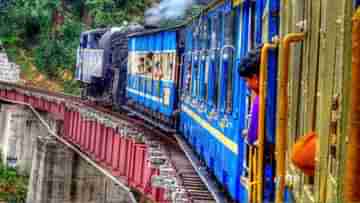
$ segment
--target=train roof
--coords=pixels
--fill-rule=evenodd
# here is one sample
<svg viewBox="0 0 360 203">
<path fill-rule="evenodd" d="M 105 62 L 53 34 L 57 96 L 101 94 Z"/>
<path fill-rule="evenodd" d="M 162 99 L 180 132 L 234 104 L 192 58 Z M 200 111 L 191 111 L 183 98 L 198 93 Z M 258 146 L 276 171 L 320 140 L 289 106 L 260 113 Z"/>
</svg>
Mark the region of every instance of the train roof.
<svg viewBox="0 0 360 203">
<path fill-rule="evenodd" d="M 176 31 L 180 29 L 180 28 L 184 26 L 184 24 L 180 24 L 182 25 L 171 26 L 173 27 L 160 28 L 154 29 L 149 29 L 142 31 L 129 34 L 128 37 L 133 37 L 147 35 L 153 34 L 161 32 L 172 31 Z"/>
<path fill-rule="evenodd" d="M 128 26 L 119 28 L 115 28 L 109 29 L 108 30 L 102 37 L 100 40 L 100 47 L 104 48 L 104 49 L 109 47 L 111 46 L 111 42 L 114 37 L 117 37 L 122 35 L 126 36 L 128 33 L 135 32 L 141 30 L 143 30 L 143 27 L 139 25 L 130 25 Z"/>
<path fill-rule="evenodd" d="M 82 35 L 94 33 L 104 33 L 108 31 L 110 29 L 108 28 L 98 28 L 96 29 L 88 30 L 81 33 Z"/>
<path fill-rule="evenodd" d="M 202 10 L 199 15 L 194 16 L 190 19 L 186 20 L 182 23 L 175 26 L 162 28 L 153 29 L 149 29 L 144 31 L 138 32 L 133 33 L 128 35 L 128 37 L 134 37 L 139 36 L 148 35 L 161 32 L 170 31 L 176 31 L 189 24 L 193 21 L 201 16 L 205 13 L 209 11 L 217 6 L 222 3 L 224 3 L 227 1 L 225 0 L 213 0 L 204 8 Z M 242 1 L 240 0 L 239 0 L 240 2 Z"/>
<path fill-rule="evenodd" d="M 222 3 L 224 3 L 227 1 L 225 0 L 214 0 L 210 2 L 203 10 L 199 16 L 201 16 L 201 14 L 210 10 L 214 8 L 218 5 Z M 237 1 L 241 1 L 241 2 L 245 0 L 239 0 Z M 198 17 L 197 15 L 196 17 Z"/>
</svg>

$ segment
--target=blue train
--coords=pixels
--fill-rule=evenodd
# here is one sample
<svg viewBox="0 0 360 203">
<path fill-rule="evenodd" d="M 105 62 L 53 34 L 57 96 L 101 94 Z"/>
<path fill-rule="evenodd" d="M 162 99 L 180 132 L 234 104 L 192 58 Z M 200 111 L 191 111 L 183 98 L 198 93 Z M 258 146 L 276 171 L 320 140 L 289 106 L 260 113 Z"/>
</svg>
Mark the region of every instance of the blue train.
<svg viewBox="0 0 360 203">
<path fill-rule="evenodd" d="M 116 72 L 110 67 L 123 67 L 120 61 L 106 59 L 106 53 L 100 56 L 105 60 L 99 67 L 101 74 L 96 75 L 94 61 L 95 55 L 85 55 L 86 51 L 91 52 L 107 52 L 107 48 L 104 44 L 110 36 L 122 31 L 96 30 L 84 32 L 81 37 L 80 61 L 78 71 L 77 78 L 85 84 L 84 95 L 102 103 L 112 103 L 112 105 L 132 112 L 156 126 L 167 132 L 178 132 L 186 139 L 233 200 L 243 202 L 250 201 L 255 190 L 249 186 L 250 181 L 255 181 L 254 172 L 250 171 L 249 161 L 251 157 L 247 156 L 248 146 L 243 132 L 247 130 L 250 111 L 251 95 L 244 81 L 240 78 L 237 68 L 242 58 L 252 49 L 262 44 L 263 39 L 277 35 L 278 29 L 278 16 L 270 17 L 266 35 L 262 33 L 263 23 L 262 14 L 267 6 L 275 11 L 279 8 L 273 3 L 265 5 L 265 1 L 245 1 L 241 3 L 234 1 L 215 1 L 198 16 L 190 21 L 180 26 L 163 29 L 137 30 L 127 33 L 127 71 Z M 269 181 L 264 197 L 269 200 L 273 200 L 273 181 Z M 276 70 L 276 52 L 270 59 L 270 72 Z M 267 174 L 269 180 L 273 180 L 273 168 L 270 161 Z M 270 101 L 268 107 L 269 115 L 275 113 L 274 101 Z M 269 94 L 274 94 L 275 80 L 269 81 Z M 120 78 L 127 83 L 122 83 L 114 87 L 114 78 Z M 86 75 L 83 67 L 89 67 L 93 72 Z M 274 123 L 268 122 L 270 131 L 274 129 Z M 80 65 L 85 61 L 91 61 L 92 64 Z M 92 40 L 98 41 L 98 45 L 92 45 Z M 93 60 L 81 59 L 85 56 Z M 117 49 L 112 45 L 112 52 Z M 119 98 L 120 102 L 113 102 L 118 100 L 112 98 Z M 125 91 L 126 98 L 121 92 Z M 269 140 L 274 141 L 270 135 Z"/>
<path fill-rule="evenodd" d="M 324 87 L 336 84 L 346 85 L 346 80 L 337 78 L 340 74 L 334 74 L 332 79 L 320 77 L 321 74 L 332 73 L 323 61 L 333 59 L 336 53 L 345 59 L 334 63 L 334 70 L 344 69 L 345 65 L 349 60 L 340 50 L 346 53 L 346 38 L 350 38 L 347 25 L 329 15 L 335 9 L 339 15 L 348 18 L 359 2 L 348 0 L 338 2 L 336 7 L 318 4 L 314 1 L 284 2 L 280 7 L 280 0 L 214 0 L 199 15 L 179 26 L 163 29 L 97 30 L 82 33 L 78 58 L 77 79 L 84 83 L 84 95 L 101 103 L 109 104 L 116 108 L 129 111 L 167 132 L 175 132 L 184 139 L 206 166 L 209 171 L 234 202 L 323 202 L 325 195 L 330 199 L 342 191 L 341 187 L 331 186 L 332 182 L 341 181 L 338 177 L 343 177 L 344 170 L 333 170 L 329 165 L 339 167 L 342 163 L 339 153 L 331 154 L 335 148 L 339 150 L 344 149 L 345 137 L 340 137 L 334 146 L 321 145 L 315 156 L 330 157 L 329 160 L 322 159 L 318 164 L 319 169 L 311 178 L 297 170 L 289 160 L 293 146 L 299 138 L 298 134 L 304 134 L 308 131 L 316 131 L 326 134 L 322 126 L 331 125 L 327 121 L 333 122 L 334 106 L 331 101 L 322 102 L 323 109 L 332 113 L 318 115 L 315 108 L 318 103 L 318 92 L 327 91 Z M 260 77 L 260 100 L 258 145 L 248 142 L 248 132 L 254 95 L 248 88 L 244 79 L 240 77 L 239 70 L 246 62 L 253 50 L 261 50 Z M 342 34 L 344 38 L 329 34 L 334 44 L 323 42 L 321 46 L 331 46 L 327 52 L 321 52 L 318 33 L 326 28 Z M 324 173 L 333 175 L 331 184 L 322 179 Z M 307 102 L 300 102 L 299 95 L 309 98 Z M 316 23 L 323 18 L 328 20 L 326 24 Z M 345 87 L 341 95 L 345 98 L 348 94 Z M 289 64 L 293 64 L 295 70 L 289 72 Z M 303 45 L 293 47 L 289 45 L 296 43 Z M 288 86 L 293 88 L 294 92 L 289 93 Z M 335 126 L 347 124 L 345 120 Z M 325 185 L 331 193 L 326 194 Z M 321 140 L 328 142 L 325 135 Z M 293 27 L 290 22 L 297 22 Z M 288 131 L 295 135 L 287 135 Z M 312 78 L 310 82 L 305 78 Z"/>
<path fill-rule="evenodd" d="M 251 157 L 246 158 L 249 146 L 243 136 L 243 132 L 247 130 L 251 95 L 244 81 L 240 78 L 237 68 L 243 58 L 250 50 L 262 45 L 264 39 L 270 39 L 278 34 L 278 16 L 270 16 L 266 34 L 263 31 L 263 14 L 266 7 L 278 11 L 278 4 L 271 3 L 265 6 L 265 1 L 246 1 L 239 3 L 232 1 L 215 1 L 199 16 L 184 25 L 173 28 L 147 31 L 129 35 L 129 52 L 127 86 L 127 108 L 161 128 L 168 131 L 179 131 L 206 164 L 209 169 L 228 192 L 234 200 L 240 201 L 249 200 L 254 197 L 255 192 L 250 192 L 253 197 L 249 197 L 249 191 L 257 190 L 249 187 L 249 183 L 255 180 L 256 171 L 249 164 Z M 275 96 L 272 101 L 268 101 L 268 133 L 267 144 L 274 144 Z M 272 158 L 268 157 L 266 172 L 268 182 L 264 197 L 270 201 L 274 198 L 273 189 L 273 167 Z M 269 58 L 269 71 L 273 77 L 276 73 L 277 55 L 275 51 Z M 269 80 L 268 95 L 274 95 L 276 85 L 275 77 Z"/>
</svg>

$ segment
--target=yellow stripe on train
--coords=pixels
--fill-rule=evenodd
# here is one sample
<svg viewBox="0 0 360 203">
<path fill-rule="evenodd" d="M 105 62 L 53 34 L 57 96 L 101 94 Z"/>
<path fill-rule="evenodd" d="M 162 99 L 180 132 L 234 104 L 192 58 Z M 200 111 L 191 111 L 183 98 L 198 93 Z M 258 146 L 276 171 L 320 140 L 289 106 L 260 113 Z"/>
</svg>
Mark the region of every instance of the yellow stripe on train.
<svg viewBox="0 0 360 203">
<path fill-rule="evenodd" d="M 214 137 L 219 141 L 231 151 L 235 154 L 238 155 L 238 145 L 234 142 L 228 138 L 221 132 L 213 127 L 206 121 L 204 120 L 199 116 L 187 107 L 183 105 L 182 106 L 182 111 L 184 112 L 200 125 L 205 129 Z"/>
</svg>

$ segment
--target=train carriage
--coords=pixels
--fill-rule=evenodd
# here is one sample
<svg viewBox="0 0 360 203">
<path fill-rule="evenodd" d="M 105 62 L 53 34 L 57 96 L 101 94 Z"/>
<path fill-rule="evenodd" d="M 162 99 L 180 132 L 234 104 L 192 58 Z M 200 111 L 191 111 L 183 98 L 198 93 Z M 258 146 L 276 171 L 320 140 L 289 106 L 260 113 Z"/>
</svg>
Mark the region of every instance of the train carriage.
<svg viewBox="0 0 360 203">
<path fill-rule="evenodd" d="M 181 27 L 177 27 L 168 29 L 152 30 L 129 35 L 129 58 L 127 87 L 126 89 L 128 100 L 128 109 L 156 125 L 166 131 L 174 131 L 175 127 L 175 123 L 174 114 L 177 109 L 178 93 L 177 83 L 179 75 L 179 53 L 181 49 L 179 41 L 180 35 L 178 31 Z"/>
</svg>

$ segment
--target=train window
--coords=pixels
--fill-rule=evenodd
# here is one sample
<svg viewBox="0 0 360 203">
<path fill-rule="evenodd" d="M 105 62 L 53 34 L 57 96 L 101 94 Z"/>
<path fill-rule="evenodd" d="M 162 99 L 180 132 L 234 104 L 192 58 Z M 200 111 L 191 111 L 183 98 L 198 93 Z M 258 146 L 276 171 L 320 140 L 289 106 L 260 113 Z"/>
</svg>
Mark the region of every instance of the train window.
<svg viewBox="0 0 360 203">
<path fill-rule="evenodd" d="M 154 74 L 155 78 L 160 79 L 162 78 L 166 80 L 170 80 L 171 74 L 169 73 L 170 69 L 170 58 L 168 53 L 162 53 L 158 55 L 157 56 L 155 60 L 155 65 L 156 69 L 154 70 Z"/>
<path fill-rule="evenodd" d="M 220 103 L 219 104 L 220 92 L 220 82 L 221 78 L 219 77 L 220 75 L 220 70 L 219 57 L 216 51 L 214 57 L 213 62 L 214 62 L 213 66 L 215 70 L 214 71 L 214 79 L 215 83 L 214 87 L 214 104 L 216 108 L 217 108 Z M 221 27 L 222 21 L 222 15 L 219 15 L 215 16 L 213 20 L 214 20 L 212 38 L 213 42 L 211 43 L 216 46 L 212 48 L 214 48 L 219 49 L 221 46 L 221 40 L 222 26 Z"/>
<path fill-rule="evenodd" d="M 172 66 L 171 58 L 171 54 L 169 53 L 163 53 L 165 54 L 161 54 L 160 59 L 161 57 L 159 64 L 161 64 L 159 68 L 159 71 L 161 71 L 157 74 L 163 74 L 163 78 L 166 80 L 171 80 L 172 70 L 171 64 Z"/>
<path fill-rule="evenodd" d="M 224 56 L 221 56 L 225 58 L 223 59 L 228 61 L 226 76 L 226 97 L 225 95 L 226 103 L 226 111 L 231 113 L 232 109 L 233 91 L 233 65 L 234 51 L 235 51 L 233 47 L 234 47 L 234 14 L 233 12 L 229 12 L 224 15 L 225 21 L 224 19 L 224 23 L 225 45 L 229 46 L 227 47 L 229 48 L 224 49 Z"/>
<path fill-rule="evenodd" d="M 208 17 L 206 20 L 206 26 L 204 30 L 205 35 L 206 37 L 205 41 L 206 45 L 205 50 L 207 51 L 203 54 L 206 56 L 204 56 L 206 61 L 205 62 L 205 71 L 204 86 L 205 90 L 203 91 L 205 92 L 204 97 L 204 98 L 207 102 L 209 98 L 209 89 L 208 84 L 209 86 L 208 79 L 209 81 L 209 77 L 210 59 L 209 61 L 210 52 L 209 52 L 211 45 L 211 21 Z"/>
<path fill-rule="evenodd" d="M 204 99 L 206 102 L 209 98 L 208 89 L 209 71 L 209 67 L 210 65 L 209 62 L 211 62 L 207 59 L 204 60 L 206 60 L 205 63 L 205 71 L 204 75 L 205 73 L 204 80 Z"/>
<path fill-rule="evenodd" d="M 199 35 L 200 31 L 198 26 L 199 24 L 199 22 L 197 22 L 193 28 L 193 53 L 192 51 L 193 59 L 193 73 L 192 71 L 193 76 L 192 78 L 193 84 L 192 95 L 195 97 L 199 95 L 198 93 L 199 85 L 199 63 L 198 52 L 200 44 L 199 41 Z"/>
<path fill-rule="evenodd" d="M 170 71 L 169 71 L 171 75 L 171 80 L 175 81 L 177 73 L 176 75 L 176 68 L 177 64 L 176 60 L 177 62 L 177 57 L 176 53 L 171 53 L 173 54 L 170 54 L 171 61 L 170 62 Z"/>
<path fill-rule="evenodd" d="M 81 42 L 81 48 L 87 48 L 88 40 L 88 35 L 83 35 Z"/>
<path fill-rule="evenodd" d="M 133 74 L 138 74 L 140 71 L 140 66 L 141 62 L 139 62 L 140 59 L 139 58 L 135 53 L 131 52 L 129 52 L 129 60 L 128 65 L 130 72 L 128 73 Z"/>
<path fill-rule="evenodd" d="M 195 97 L 200 96 L 200 82 L 199 78 L 200 80 L 201 69 L 199 61 L 200 61 L 199 58 L 198 52 L 196 52 L 195 55 L 195 60 L 196 58 L 194 66 L 195 76 Z"/>
<path fill-rule="evenodd" d="M 203 45 L 202 42 L 202 20 L 200 19 L 196 28 L 196 48 L 195 59 L 196 75 L 196 79 L 195 77 L 196 83 L 196 96 L 201 97 L 201 74 L 202 70 L 201 63 L 201 57 L 200 50 L 201 50 Z"/>
<path fill-rule="evenodd" d="M 193 72 L 193 96 L 197 96 L 198 94 L 198 76 L 199 70 L 198 57 L 196 51 L 194 54 Z"/>
<path fill-rule="evenodd" d="M 208 31 L 209 23 L 207 18 L 204 18 L 203 20 L 202 33 L 202 52 L 201 56 L 202 70 L 203 73 L 202 78 L 202 90 L 201 95 L 204 101 L 207 101 L 206 91 L 208 84 L 207 80 L 208 68 L 206 60 L 207 50 L 209 49 L 208 36 Z"/>
<path fill-rule="evenodd" d="M 253 3 L 251 5 L 250 23 L 250 30 L 249 41 L 250 39 L 249 47 L 250 49 L 254 49 L 255 48 L 256 32 L 256 5 L 257 4 Z"/>
<path fill-rule="evenodd" d="M 217 59 L 218 62 L 216 68 L 216 75 L 218 75 L 218 77 L 216 81 L 217 107 L 219 108 L 222 104 L 222 99 L 221 101 L 222 96 L 222 92 L 221 87 L 225 74 L 223 68 L 223 64 L 221 64 L 219 63 L 223 60 L 220 60 L 220 57 L 224 57 L 220 55 Z M 219 21 L 216 26 L 217 26 L 216 29 L 218 33 L 222 33 L 217 35 L 217 48 L 219 48 L 221 50 L 223 46 L 224 27 L 224 15 L 222 12 L 219 16 Z"/>
<path fill-rule="evenodd" d="M 186 70 L 185 82 L 186 90 L 187 95 L 189 96 L 191 95 L 192 85 L 192 57 L 189 52 L 186 58 L 188 60 L 184 60 L 187 62 L 185 62 Z"/>
</svg>

